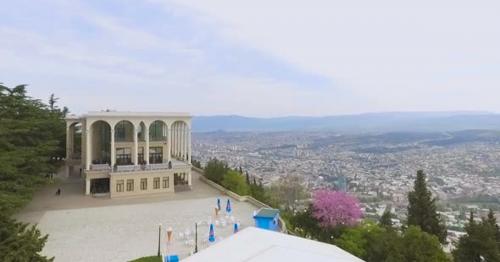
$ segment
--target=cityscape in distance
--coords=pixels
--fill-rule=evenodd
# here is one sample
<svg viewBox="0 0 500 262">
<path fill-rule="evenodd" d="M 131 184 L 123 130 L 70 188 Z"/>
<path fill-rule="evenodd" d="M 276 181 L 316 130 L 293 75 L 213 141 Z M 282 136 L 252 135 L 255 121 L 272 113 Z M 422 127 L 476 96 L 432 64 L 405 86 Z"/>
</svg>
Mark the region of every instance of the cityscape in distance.
<svg viewBox="0 0 500 262">
<path fill-rule="evenodd" d="M 218 131 L 197 132 L 193 133 L 193 158 L 205 164 L 213 157 L 227 162 L 230 167 L 243 170 L 262 180 L 263 184 L 270 185 L 281 178 L 292 175 L 301 177 L 306 188 L 311 192 L 319 188 L 328 187 L 353 193 L 363 202 L 366 215 L 378 219 L 389 206 L 397 216 L 397 223 L 406 219 L 407 194 L 412 189 L 417 170 L 422 170 L 427 174 L 429 185 L 439 204 L 439 211 L 446 219 L 448 227 L 452 230 L 463 231 L 467 221 L 467 212 L 471 209 L 477 209 L 485 215 L 489 209 L 500 210 L 500 131 L 492 129 L 477 129 L 476 126 L 489 126 L 489 119 L 499 118 L 496 114 L 431 113 L 423 114 L 416 121 L 414 113 L 397 113 L 399 119 L 395 121 L 405 124 L 399 127 L 397 122 L 394 131 L 388 131 L 389 123 L 378 114 L 373 114 L 374 118 L 381 117 L 379 122 L 359 120 L 357 131 L 333 131 L 335 127 L 325 127 L 321 130 L 312 125 L 309 130 L 307 125 L 302 125 L 301 131 L 290 127 L 311 122 L 315 122 L 314 118 L 300 118 L 278 131 L 263 131 L 264 127 L 261 122 L 270 122 L 269 129 L 278 129 L 280 120 L 264 119 L 246 120 L 245 131 L 225 130 L 229 123 L 217 127 L 214 123 L 210 128 Z M 466 130 L 457 130 L 457 124 L 436 126 L 426 132 L 421 124 L 451 118 L 468 119 L 460 123 Z M 200 130 L 209 128 L 200 123 Z M 221 118 L 239 119 L 233 116 Z M 351 116 L 353 122 L 359 116 Z M 194 127 L 198 128 L 195 117 Z M 452 131 L 441 131 L 446 128 Z M 386 116 L 394 115 L 388 112 Z"/>
</svg>

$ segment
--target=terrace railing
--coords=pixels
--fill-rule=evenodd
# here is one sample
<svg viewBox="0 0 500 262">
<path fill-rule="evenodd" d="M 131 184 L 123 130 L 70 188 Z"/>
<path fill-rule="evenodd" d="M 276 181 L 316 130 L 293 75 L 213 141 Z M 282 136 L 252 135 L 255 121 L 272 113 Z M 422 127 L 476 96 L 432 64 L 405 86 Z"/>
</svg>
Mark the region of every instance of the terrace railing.
<svg viewBox="0 0 500 262">
<path fill-rule="evenodd" d="M 141 166 L 129 165 L 117 165 L 115 168 L 114 172 L 130 172 L 137 171 L 141 170 Z"/>
<path fill-rule="evenodd" d="M 162 170 L 175 169 L 182 168 L 187 166 L 187 164 L 183 163 L 171 163 L 173 164 L 165 163 L 157 163 L 159 164 L 138 165 L 117 165 L 113 170 L 113 172 L 124 172 L 145 171 L 149 171 Z"/>
<path fill-rule="evenodd" d="M 150 169 L 148 170 L 158 170 L 169 169 L 171 168 L 171 164 L 170 166 L 170 168 L 168 163 L 162 163 L 158 164 L 150 164 L 145 167 Z"/>
<path fill-rule="evenodd" d="M 111 169 L 110 165 L 106 164 L 93 164 L 90 166 L 90 170 L 95 171 L 102 171 L 111 170 Z"/>
</svg>

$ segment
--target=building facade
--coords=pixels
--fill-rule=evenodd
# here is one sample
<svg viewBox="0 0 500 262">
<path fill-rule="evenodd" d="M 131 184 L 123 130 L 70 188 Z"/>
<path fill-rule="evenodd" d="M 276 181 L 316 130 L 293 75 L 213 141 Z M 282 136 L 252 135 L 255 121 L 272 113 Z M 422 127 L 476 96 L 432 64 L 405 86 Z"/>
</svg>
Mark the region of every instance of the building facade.
<svg viewBox="0 0 500 262">
<path fill-rule="evenodd" d="M 84 180 L 85 194 L 108 194 L 112 198 L 116 197 L 165 193 L 191 189 L 191 116 L 186 113 L 150 113 L 128 112 L 104 111 L 100 112 L 90 112 L 79 117 L 70 115 L 66 119 L 67 126 L 66 169 L 68 176 L 81 176 Z"/>
</svg>

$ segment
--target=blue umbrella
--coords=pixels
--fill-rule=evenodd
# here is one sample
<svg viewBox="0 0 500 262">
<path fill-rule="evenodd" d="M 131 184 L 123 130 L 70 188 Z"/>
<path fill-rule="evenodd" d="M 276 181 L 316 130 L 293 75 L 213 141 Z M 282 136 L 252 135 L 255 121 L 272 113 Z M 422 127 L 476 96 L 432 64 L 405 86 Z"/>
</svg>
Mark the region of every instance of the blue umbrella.
<svg viewBox="0 0 500 262">
<path fill-rule="evenodd" d="M 231 213 L 232 209 L 231 208 L 230 198 L 229 200 L 228 198 L 226 206 L 226 211 L 227 213 Z"/>
<path fill-rule="evenodd" d="M 221 203 L 220 198 L 217 198 L 217 206 L 220 211 L 221 209 Z"/>
<path fill-rule="evenodd" d="M 239 226 L 237 222 L 234 223 L 234 228 L 233 232 L 236 233 L 239 231 Z"/>
<path fill-rule="evenodd" d="M 209 242 L 215 242 L 215 237 L 214 226 L 211 222 L 209 232 Z"/>
</svg>

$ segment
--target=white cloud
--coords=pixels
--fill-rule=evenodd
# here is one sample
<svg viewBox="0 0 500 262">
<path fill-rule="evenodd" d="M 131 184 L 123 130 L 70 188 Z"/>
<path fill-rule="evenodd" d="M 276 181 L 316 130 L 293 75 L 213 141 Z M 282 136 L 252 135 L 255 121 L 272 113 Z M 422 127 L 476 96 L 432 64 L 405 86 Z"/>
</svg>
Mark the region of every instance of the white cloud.
<svg viewBox="0 0 500 262">
<path fill-rule="evenodd" d="M 416 2 L 400 1 L 243 1 L 189 1 L 182 0 L 175 3 L 194 9 L 217 22 L 228 39 L 249 45 L 285 60 L 307 71 L 322 74 L 335 81 L 340 81 L 348 86 L 353 93 L 367 99 L 369 104 L 362 107 L 365 111 L 403 110 L 442 110 L 457 109 L 500 110 L 500 106 L 490 100 L 491 94 L 500 95 L 500 48 L 500 15 L 500 4 L 496 1 L 420 1 Z M 492 69 L 494 73 L 478 73 L 472 76 L 466 72 Z"/>
<path fill-rule="evenodd" d="M 83 2 L 50 1 L 45 4 L 55 11 L 52 15 L 61 25 L 55 28 L 25 25 L 13 15 L 11 24 L 0 22 L 0 81 L 10 84 L 31 83 L 34 96 L 45 97 L 52 91 L 61 97 L 61 101 L 77 112 L 102 109 L 188 111 L 198 114 L 238 114 L 264 116 L 291 115 L 321 115 L 378 111 L 431 110 L 500 110 L 500 106 L 494 98 L 500 95 L 500 32 L 499 4 L 494 2 L 422 1 L 415 3 L 396 1 L 249 1 L 171 1 L 151 0 L 139 10 L 162 10 L 156 21 L 169 20 L 169 31 L 162 30 L 163 25 L 142 23 L 141 16 L 132 18 Z M 318 85 L 312 81 L 299 81 L 294 73 L 328 78 L 332 83 Z M 265 59 L 251 60 L 256 54 L 279 62 L 269 69 Z M 47 21 L 27 16 L 32 23 L 42 24 Z M 242 70 L 232 70 L 238 65 L 248 65 Z M 81 24 L 88 25 L 95 32 L 82 28 Z M 131 0 L 127 5 L 143 5 Z M 148 12 L 143 17 L 154 15 Z"/>
</svg>

